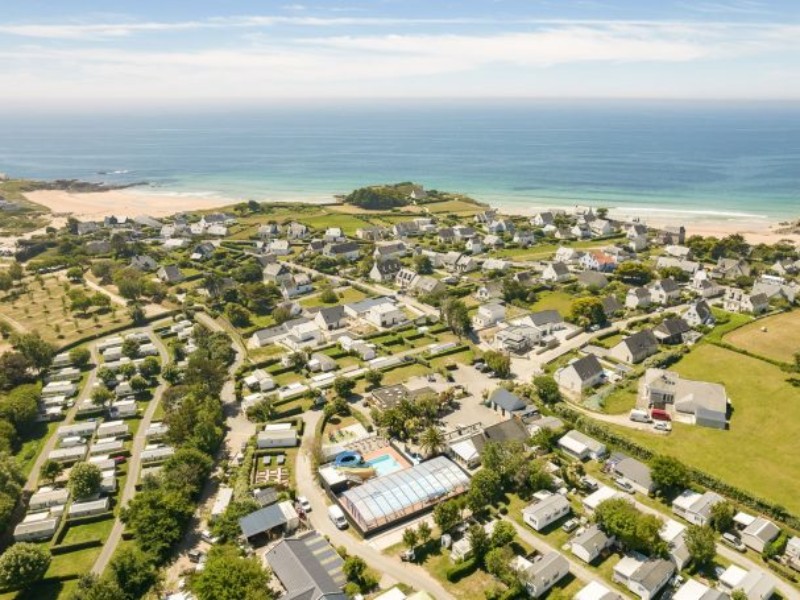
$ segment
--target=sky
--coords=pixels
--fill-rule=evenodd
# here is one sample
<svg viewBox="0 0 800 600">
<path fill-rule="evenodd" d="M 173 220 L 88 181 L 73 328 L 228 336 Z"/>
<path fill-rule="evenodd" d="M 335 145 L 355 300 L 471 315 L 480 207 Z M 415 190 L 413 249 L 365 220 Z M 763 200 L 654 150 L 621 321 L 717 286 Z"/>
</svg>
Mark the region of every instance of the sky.
<svg viewBox="0 0 800 600">
<path fill-rule="evenodd" d="M 311 2 L 240 0 L 144 0 L 117 2 L 94 0 L 0 0 L 0 106 L 87 107 L 235 102 L 324 101 L 349 98 L 563 98 L 754 99 L 800 100 L 800 0 L 331 0 Z"/>
</svg>

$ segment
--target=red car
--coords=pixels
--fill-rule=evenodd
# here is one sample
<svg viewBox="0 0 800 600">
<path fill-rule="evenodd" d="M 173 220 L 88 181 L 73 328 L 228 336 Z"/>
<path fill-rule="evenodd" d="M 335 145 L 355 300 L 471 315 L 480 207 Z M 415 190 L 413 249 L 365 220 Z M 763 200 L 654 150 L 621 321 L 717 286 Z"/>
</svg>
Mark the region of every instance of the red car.
<svg viewBox="0 0 800 600">
<path fill-rule="evenodd" d="M 655 408 L 651 410 L 651 418 L 655 420 L 664 421 L 671 421 L 671 417 L 667 411 L 662 409 L 655 409 Z"/>
</svg>

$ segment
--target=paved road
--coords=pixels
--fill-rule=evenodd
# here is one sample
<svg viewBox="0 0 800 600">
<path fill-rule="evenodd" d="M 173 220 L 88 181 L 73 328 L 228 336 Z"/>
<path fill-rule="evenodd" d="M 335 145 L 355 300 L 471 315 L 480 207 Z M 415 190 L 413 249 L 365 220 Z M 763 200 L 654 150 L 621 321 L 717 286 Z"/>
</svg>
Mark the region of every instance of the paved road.
<svg viewBox="0 0 800 600">
<path fill-rule="evenodd" d="M 401 582 L 428 593 L 438 600 L 452 599 L 453 597 L 445 588 L 420 566 L 401 562 L 398 558 L 387 556 L 364 541 L 357 538 L 351 533 L 337 529 L 327 517 L 327 504 L 325 494 L 316 483 L 316 478 L 312 469 L 311 448 L 316 428 L 322 416 L 321 411 L 309 411 L 304 414 L 305 427 L 300 451 L 295 465 L 298 494 L 308 498 L 312 506 L 312 512 L 308 515 L 311 526 L 327 537 L 335 547 L 344 546 L 348 553 L 359 556 L 365 560 L 369 566 L 382 574 L 393 583 Z"/>
<path fill-rule="evenodd" d="M 223 443 L 215 460 L 218 461 L 224 457 L 232 457 L 238 452 L 242 444 L 251 438 L 256 433 L 256 427 L 241 410 L 236 398 L 234 374 L 247 358 L 246 350 L 239 341 L 238 336 L 231 336 L 233 346 L 236 351 L 236 356 L 228 371 L 229 376 L 222 388 L 220 396 L 226 421 L 226 433 Z M 200 532 L 206 525 L 206 521 L 203 517 L 213 500 L 218 488 L 218 482 L 213 478 L 209 478 L 202 489 L 198 506 L 176 551 L 176 558 L 167 569 L 166 580 L 168 588 L 180 578 L 181 572 L 193 565 L 188 558 L 188 552 L 199 547 L 208 545 L 200 539 Z M 195 316 L 197 321 L 212 331 L 222 331 L 230 334 L 223 325 L 206 314 L 198 311 Z"/>
<path fill-rule="evenodd" d="M 155 390 L 151 399 L 140 422 L 130 450 L 130 457 L 127 463 L 127 477 L 119 498 L 120 507 L 125 507 L 135 494 L 140 468 L 140 456 L 147 443 L 145 435 L 163 395 L 168 386 L 166 381 L 162 381 Z M 122 537 L 124 526 L 118 513 L 111 531 L 101 551 L 92 568 L 92 572 L 98 575 L 102 573 L 113 555 Z M 159 353 L 163 368 L 169 361 L 169 353 L 166 347 L 157 335 L 150 328 L 148 332 Z"/>
<path fill-rule="evenodd" d="M 59 425 L 67 425 L 73 422 L 77 412 L 78 406 L 86 399 L 90 397 L 96 379 L 97 367 L 100 363 L 100 358 L 96 348 L 96 342 L 93 342 L 88 345 L 94 366 L 90 372 L 85 384 L 83 388 L 74 402 L 73 406 L 66 412 L 65 417 Z M 48 454 L 55 448 L 58 437 L 54 434 L 49 438 L 41 449 L 31 470 L 24 487 L 25 490 L 35 491 L 38 486 L 39 472 L 42 465 L 47 459 Z"/>
</svg>

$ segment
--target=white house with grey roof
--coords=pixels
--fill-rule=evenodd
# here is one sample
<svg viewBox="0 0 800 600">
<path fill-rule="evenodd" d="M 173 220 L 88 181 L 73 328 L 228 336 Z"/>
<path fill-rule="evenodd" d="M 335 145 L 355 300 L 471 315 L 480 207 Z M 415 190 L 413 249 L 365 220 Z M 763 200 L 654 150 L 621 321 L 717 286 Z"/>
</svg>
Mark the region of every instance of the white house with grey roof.
<svg viewBox="0 0 800 600">
<path fill-rule="evenodd" d="M 646 495 L 654 491 L 655 487 L 651 475 L 651 470 L 647 465 L 633 458 L 615 452 L 608 461 L 612 472 L 626 481 L 637 491 Z"/>
<path fill-rule="evenodd" d="M 512 568 L 517 572 L 529 595 L 534 598 L 541 597 L 569 573 L 569 563 L 565 557 L 558 552 L 552 551 L 542 556 L 538 561 L 532 563 L 523 557 L 517 556 L 512 563 Z"/>
<path fill-rule="evenodd" d="M 607 449 L 606 445 L 576 430 L 571 430 L 558 440 L 558 447 L 567 454 L 579 460 L 585 460 L 589 459 L 598 460 L 602 459 L 607 453 Z"/>
<path fill-rule="evenodd" d="M 564 282 L 571 278 L 571 274 L 567 265 L 560 262 L 553 262 L 546 267 L 542 273 L 541 278 L 544 281 L 554 283 Z"/>
<path fill-rule="evenodd" d="M 649 558 L 637 553 L 632 553 L 624 557 L 614 566 L 612 580 L 626 587 L 633 593 L 643 600 L 651 600 L 666 586 L 675 571 L 674 565 L 668 560 L 657 558 Z"/>
<path fill-rule="evenodd" d="M 343 561 L 328 541 L 314 530 L 299 536 L 282 540 L 265 554 L 264 559 L 285 590 L 284 594 L 280 596 L 280 600 L 347 600 L 347 596 L 342 590 L 347 581 L 342 569 Z"/>
<path fill-rule="evenodd" d="M 595 355 L 590 354 L 582 358 L 575 360 L 564 367 L 556 371 L 554 378 L 561 388 L 572 393 L 579 394 L 585 390 L 595 386 L 602 382 L 605 376 L 602 366 Z"/>
<path fill-rule="evenodd" d="M 565 497 L 560 494 L 550 494 L 544 498 L 524 508 L 522 512 L 523 521 L 536 531 L 541 531 L 553 523 L 567 515 L 571 512 L 571 507 L 569 502 Z"/>
<path fill-rule="evenodd" d="M 614 538 L 609 536 L 595 524 L 587 527 L 580 533 L 575 536 L 569 543 L 572 554 L 587 564 L 591 563 L 599 557 L 604 551 L 612 546 L 614 542 Z"/>
<path fill-rule="evenodd" d="M 672 501 L 672 507 L 673 512 L 687 521 L 695 525 L 704 526 L 709 523 L 711 516 L 711 510 L 714 505 L 724 501 L 724 498 L 714 492 L 708 491 L 702 494 L 687 489 Z"/>
<path fill-rule="evenodd" d="M 609 355 L 619 361 L 631 364 L 636 364 L 655 354 L 659 351 L 658 341 L 654 334 L 651 330 L 644 329 L 625 338 L 609 350 Z"/>
<path fill-rule="evenodd" d="M 776 524 L 763 517 L 756 517 L 741 533 L 741 539 L 744 544 L 757 552 L 762 553 L 767 546 L 779 536 L 781 530 Z"/>
<path fill-rule="evenodd" d="M 685 379 L 672 371 L 651 368 L 647 369 L 639 384 L 639 405 L 651 408 L 665 409 L 671 406 L 678 415 L 685 415 L 693 424 L 716 429 L 726 429 L 729 402 L 725 388 L 722 384 Z"/>
</svg>

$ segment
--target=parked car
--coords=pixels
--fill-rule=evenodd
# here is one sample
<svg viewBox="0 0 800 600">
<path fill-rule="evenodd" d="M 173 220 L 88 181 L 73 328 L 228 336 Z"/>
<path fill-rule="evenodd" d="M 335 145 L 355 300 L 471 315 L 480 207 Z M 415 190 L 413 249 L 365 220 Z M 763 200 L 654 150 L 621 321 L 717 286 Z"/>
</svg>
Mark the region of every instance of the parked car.
<svg viewBox="0 0 800 600">
<path fill-rule="evenodd" d="M 219 542 L 219 536 L 213 536 L 211 532 L 207 529 L 205 529 L 200 532 L 201 539 L 211 544 L 215 544 Z"/>
<path fill-rule="evenodd" d="M 672 426 L 670 422 L 664 421 L 659 421 L 654 424 L 654 430 L 668 432 L 672 431 Z"/>
<path fill-rule="evenodd" d="M 187 554 L 188 557 L 191 563 L 200 563 L 202 558 L 205 554 L 201 551 L 197 550 L 190 550 Z"/>
<path fill-rule="evenodd" d="M 562 530 L 567 533 L 571 533 L 578 528 L 580 524 L 578 519 L 572 518 L 565 522 L 562 526 Z"/>
<path fill-rule="evenodd" d="M 746 552 L 746 547 L 742 542 L 740 538 L 731 533 L 724 533 L 721 538 L 723 543 L 730 546 L 738 551 L 743 553 Z"/>
<path fill-rule="evenodd" d="M 632 485 L 627 481 L 621 478 L 617 478 L 619 479 L 615 479 L 615 485 L 620 489 L 630 494 L 634 494 L 635 491 Z"/>
<path fill-rule="evenodd" d="M 310 501 L 304 496 L 297 496 L 297 502 L 303 511 L 307 513 L 312 511 L 312 507 Z"/>
<path fill-rule="evenodd" d="M 401 560 L 405 562 L 413 562 L 415 559 L 415 554 L 414 549 L 406 549 L 401 555 Z"/>
</svg>

